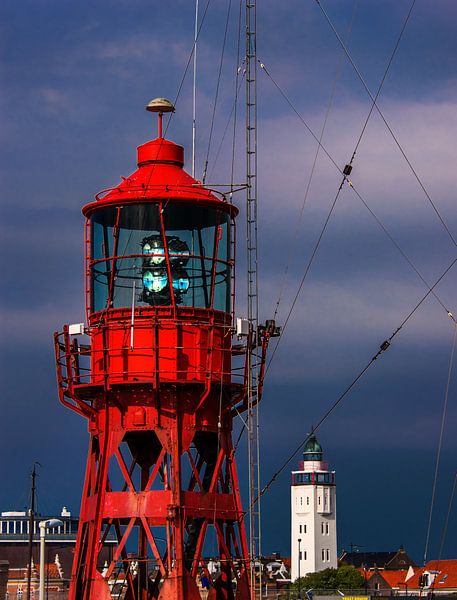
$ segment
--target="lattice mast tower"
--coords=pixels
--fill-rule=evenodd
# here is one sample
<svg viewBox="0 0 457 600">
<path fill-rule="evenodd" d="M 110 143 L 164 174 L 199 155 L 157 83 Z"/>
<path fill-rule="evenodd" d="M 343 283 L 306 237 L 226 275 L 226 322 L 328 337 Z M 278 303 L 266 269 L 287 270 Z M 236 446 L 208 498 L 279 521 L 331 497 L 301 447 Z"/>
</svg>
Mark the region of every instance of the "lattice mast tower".
<svg viewBox="0 0 457 600">
<path fill-rule="evenodd" d="M 246 54 L 246 179 L 247 185 L 246 203 L 247 301 L 248 320 L 251 335 L 255 335 L 258 329 L 259 317 L 258 278 L 258 258 L 257 201 L 258 188 L 257 181 L 257 25 L 256 0 L 245 0 Z M 260 450 L 259 393 L 259 360 L 254 346 L 248 354 L 248 386 L 247 390 L 248 408 L 247 420 L 248 428 L 249 507 L 249 546 L 251 562 L 250 568 L 252 585 L 252 598 L 256 596 L 256 583 L 258 583 L 258 592 L 261 597 L 262 581 L 262 569 L 258 569 L 259 577 L 256 581 L 256 563 L 260 564 L 262 551 L 261 546 Z"/>
</svg>

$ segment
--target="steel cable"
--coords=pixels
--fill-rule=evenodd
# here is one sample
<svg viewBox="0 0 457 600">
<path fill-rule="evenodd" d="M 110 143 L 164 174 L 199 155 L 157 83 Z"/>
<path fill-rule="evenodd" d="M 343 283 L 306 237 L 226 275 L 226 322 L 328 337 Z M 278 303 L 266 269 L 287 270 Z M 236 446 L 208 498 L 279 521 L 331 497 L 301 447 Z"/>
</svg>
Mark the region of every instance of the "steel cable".
<svg viewBox="0 0 457 600">
<path fill-rule="evenodd" d="M 239 88 L 238 85 L 238 81 L 240 70 L 241 35 L 242 11 L 242 0 L 240 0 L 239 3 L 238 26 L 237 47 L 237 67 L 235 79 L 235 88 L 234 111 L 233 133 L 232 140 L 231 174 L 231 190 L 233 189 L 234 179 L 235 152 L 236 144 L 237 113 L 238 93 Z M 232 190 L 230 196 L 230 202 L 232 202 Z"/>
<path fill-rule="evenodd" d="M 457 242 L 445 222 L 439 211 L 418 175 L 411 162 L 407 156 L 403 148 L 378 105 L 366 83 L 360 71 L 351 56 L 344 43 L 321 3 L 320 0 L 315 0 L 323 13 L 328 23 L 335 35 L 343 50 L 355 71 L 365 90 L 371 99 L 373 104 L 402 155 L 429 202 L 439 219 L 445 230 L 455 246 L 457 246 Z"/>
<path fill-rule="evenodd" d="M 195 50 L 208 10 L 211 0 L 207 0 L 207 1 L 197 33 L 194 37 L 192 48 L 189 55 L 181 80 L 177 90 L 173 104 L 176 106 L 182 90 Z M 149 185 L 155 168 L 155 163 L 151 169 L 147 183 L 144 190 L 143 197 L 146 196 Z M 163 133 L 163 138 L 165 138 L 171 123 L 174 112 L 171 112 Z"/>
<path fill-rule="evenodd" d="M 384 232 L 432 293 L 450 317 L 454 319 L 452 313 L 444 304 L 439 297 L 430 287 L 428 283 L 400 245 L 390 233 L 387 228 L 369 206 L 367 202 L 355 186 L 352 181 L 345 176 L 335 160 L 328 151 L 285 93 L 273 77 L 270 72 L 262 62 L 260 66 L 275 86 L 302 123 L 316 141 L 322 150 L 332 163 L 343 176 L 343 182 L 347 181 L 351 188 L 377 222 Z M 312 257 L 305 270 L 304 278 L 301 282 L 299 287 L 298 294 L 299 295 L 317 250 L 315 245 Z M 268 364 L 267 371 L 270 365 L 283 336 L 281 336 L 278 340 Z M 333 204 L 324 224 L 325 229 L 335 204 Z M 283 335 L 290 317 L 290 311 L 283 327 Z M 318 239 L 317 244 L 320 244 L 324 230 L 321 230 L 321 234 Z M 295 296 L 293 303 L 294 308 L 298 296 Z M 341 183 L 340 185 L 336 200 L 341 190 Z M 381 84 L 385 81 L 386 72 L 383 78 Z M 391 58 L 388 65 L 392 62 Z M 405 30 L 403 27 L 401 33 Z M 394 47 L 397 48 L 398 44 Z"/>
<path fill-rule="evenodd" d="M 454 326 L 448 370 L 445 392 L 443 410 L 437 450 L 431 498 L 428 522 L 423 559 L 423 564 L 425 567 L 429 544 L 435 498 L 440 461 L 443 438 L 444 431 L 447 413 L 448 398 L 452 369 L 457 333 L 457 322 Z"/>
<path fill-rule="evenodd" d="M 438 556 L 438 560 L 441 560 L 442 555 L 446 536 L 453 502 L 456 487 L 457 479 L 457 471 L 454 475 L 453 483 L 451 489 L 451 491 L 448 508 L 443 529 L 441 537 L 439 551 Z"/>
<path fill-rule="evenodd" d="M 297 291 L 295 295 L 290 309 L 283 325 L 281 335 L 278 339 L 268 363 L 265 374 L 267 374 L 278 349 L 281 340 L 286 329 L 295 306 L 302 289 L 305 281 L 318 250 L 323 237 L 340 194 L 346 180 L 346 176 L 344 175 L 326 218 L 318 238 L 308 262 L 301 280 Z"/>
<path fill-rule="evenodd" d="M 372 104 L 363 126 L 355 147 L 350 163 L 352 163 L 362 139 L 376 103 L 386 79 L 392 63 L 399 46 L 402 37 L 408 23 L 416 2 L 416 0 L 413 0 L 399 35 L 388 62 L 381 81 L 375 96 L 372 100 Z M 346 48 L 347 44 L 345 44 Z"/>
<path fill-rule="evenodd" d="M 341 53 L 338 62 L 332 87 L 328 102 L 324 119 L 319 136 L 319 142 L 317 146 L 307 183 L 303 200 L 295 230 L 292 243 L 289 246 L 289 250 L 283 275 L 278 298 L 275 308 L 273 319 L 276 319 L 282 297 L 283 291 L 286 285 L 290 262 L 292 254 L 293 246 L 297 241 L 305 207 L 309 194 L 320 150 L 323 137 L 334 99 L 337 83 L 340 76 L 343 61 L 344 53 Z M 352 29 L 359 0 L 355 0 L 353 6 L 352 15 L 349 24 L 346 39 L 349 40 L 352 32 Z"/>
<path fill-rule="evenodd" d="M 284 333 L 295 305 L 311 266 L 329 219 L 341 190 L 345 180 L 347 180 L 351 187 L 384 232 L 407 261 L 416 273 L 430 290 L 430 287 L 419 271 L 412 262 L 381 221 L 371 209 L 367 203 L 348 178 L 343 174 L 343 179 L 339 187 L 334 203 L 333 203 L 310 259 L 306 267 L 297 292 L 293 300 L 292 305 L 286 318 L 283 328 Z M 348 164 L 352 167 L 356 153 L 361 142 L 377 100 L 380 94 L 408 23 L 414 7 L 416 0 L 413 0 L 388 61 L 374 98 L 372 98 L 372 104 L 356 143 L 352 156 Z M 291 102 L 274 81 L 269 72 L 264 68 L 265 71 L 293 109 L 296 114 L 298 115 L 309 131 L 312 131 L 301 117 Z M 279 338 L 268 363 L 267 370 L 268 370 L 282 338 Z M 275 311 L 276 318 L 281 297 L 282 290 L 281 288 Z M 434 293 L 434 295 L 449 315 L 450 312 L 439 298 Z M 322 144 L 322 136 L 319 137 L 318 144 L 318 151 Z M 326 152 L 332 163 L 336 165 L 336 161 Z M 317 138 L 313 132 L 313 137 Z M 342 171 L 337 167 L 340 172 Z M 345 44 L 343 50 L 345 50 Z"/>
<path fill-rule="evenodd" d="M 209 175 L 210 179 L 210 182 L 220 155 L 228 130 L 233 115 L 233 128 L 231 166 L 230 190 L 232 191 L 233 187 L 234 179 L 235 145 L 236 137 L 237 111 L 238 93 L 244 80 L 242 78 L 237 85 L 237 90 L 235 98 L 225 126 L 224 131 L 222 136 L 213 162 L 211 171 Z M 211 186 L 211 182 L 207 185 Z"/>
<path fill-rule="evenodd" d="M 427 292 L 407 315 L 393 333 L 381 345 L 378 351 L 356 376 L 343 392 L 326 411 L 319 420 L 316 426 L 314 426 L 313 431 L 317 431 L 363 376 L 384 351 L 388 349 L 392 341 L 431 293 L 429 289 Z M 312 434 L 308 434 L 292 452 L 273 475 L 260 492 L 259 497 L 263 496 L 268 490 L 277 478 L 302 448 Z M 431 289 L 434 289 L 442 280 L 457 262 L 457 257 L 450 264 L 438 279 L 436 280 Z M 253 502 L 256 503 L 258 499 L 257 497 Z"/>
<path fill-rule="evenodd" d="M 219 93 L 220 83 L 225 52 L 226 43 L 231 9 L 232 0 L 229 0 L 222 47 L 219 66 L 218 73 L 215 95 L 212 114 L 208 144 L 202 179 L 204 185 L 206 179 L 207 171 L 213 133 L 215 117 Z"/>
</svg>

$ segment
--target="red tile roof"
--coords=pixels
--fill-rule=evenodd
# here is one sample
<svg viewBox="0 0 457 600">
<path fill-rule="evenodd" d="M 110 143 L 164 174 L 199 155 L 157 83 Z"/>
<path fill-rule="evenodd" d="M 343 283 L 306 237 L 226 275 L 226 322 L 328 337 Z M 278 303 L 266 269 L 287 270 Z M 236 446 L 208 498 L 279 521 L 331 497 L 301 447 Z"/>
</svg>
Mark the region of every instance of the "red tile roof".
<svg viewBox="0 0 457 600">
<path fill-rule="evenodd" d="M 382 569 L 370 570 L 366 570 L 362 568 L 355 569 L 368 581 L 376 574 L 381 577 L 385 580 L 387 585 L 391 588 L 399 588 L 403 587 L 398 582 L 404 583 L 408 570 L 392 570 Z"/>
<path fill-rule="evenodd" d="M 46 575 L 46 576 L 52 579 L 60 579 L 60 576 L 59 571 L 56 564 L 54 563 L 48 563 L 45 565 Z M 39 574 L 39 564 L 36 564 L 36 569 Z"/>
<path fill-rule="evenodd" d="M 432 571 L 439 571 L 439 573 L 435 579 L 433 586 L 436 589 L 453 588 L 457 588 L 457 559 L 448 559 L 444 560 L 433 560 L 428 562 L 425 566 L 425 570 Z"/>
<path fill-rule="evenodd" d="M 406 570 L 387 570 L 385 569 L 378 572 L 381 577 L 386 581 L 390 588 L 395 588 L 404 589 L 405 587 L 404 585 L 408 571 Z"/>
<path fill-rule="evenodd" d="M 366 571 L 366 576 L 363 568 L 357 569 L 362 575 L 367 577 L 368 581 L 376 573 L 385 580 L 390 588 L 406 589 L 405 582 L 407 585 L 408 590 L 420 589 L 420 577 L 425 573 L 438 571 L 438 574 L 434 580 L 433 585 L 434 590 L 457 589 L 457 559 L 447 559 L 439 561 L 435 560 L 429 561 L 424 568 L 415 568 L 413 575 L 407 578 L 409 570 L 395 570 L 383 569 Z M 428 580 L 432 583 L 432 577 Z"/>
</svg>

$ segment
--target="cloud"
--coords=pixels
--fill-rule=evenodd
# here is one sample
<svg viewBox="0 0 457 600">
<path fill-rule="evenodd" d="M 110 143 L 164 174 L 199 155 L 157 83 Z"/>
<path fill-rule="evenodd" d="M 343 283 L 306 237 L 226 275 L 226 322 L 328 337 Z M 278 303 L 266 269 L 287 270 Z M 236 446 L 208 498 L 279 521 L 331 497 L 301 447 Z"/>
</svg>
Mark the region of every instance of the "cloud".
<svg viewBox="0 0 457 600">
<path fill-rule="evenodd" d="M 112 61 L 139 59 L 156 59 L 162 57 L 162 48 L 159 40 L 143 35 L 141 36 L 132 36 L 122 41 L 109 41 L 105 43 L 99 42 L 95 43 L 92 48 L 87 49 L 86 59 L 89 55 L 93 60 Z M 79 58 L 84 58 L 80 54 Z"/>
<path fill-rule="evenodd" d="M 11 456 L 5 472 L 1 503 L 12 508 L 33 459 L 43 462 L 42 484 L 58 502 L 69 501 L 77 512 L 87 438 L 86 423 L 57 405 L 51 332 L 65 323 L 84 320 L 81 205 L 91 200 L 94 192 L 112 185 L 135 169 L 135 146 L 155 135 L 155 125 L 143 107 L 153 96 L 175 97 L 192 45 L 194 4 L 181 0 L 172 4 L 119 0 L 114 3 L 26 3 L 28 19 L 23 19 L 24 3 L 10 3 L 5 8 L 1 126 L 2 134 L 2 293 L 0 315 L 3 324 L 2 375 L 4 405 L 2 434 Z M 347 185 L 343 190 L 268 375 L 262 406 L 262 475 L 266 479 L 370 359 L 425 293 L 424 285 Z M 425 480 L 432 471 L 450 353 L 452 323 L 436 300 L 428 298 L 322 428 L 320 438 L 338 469 L 342 532 L 362 544 L 392 544 L 392 528 L 386 527 L 398 503 L 412 513 L 398 531 L 419 546 Z M 342 176 L 321 152 L 301 224 L 298 217 L 317 145 L 263 71 L 259 69 L 259 262 L 261 319 L 272 317 L 288 255 L 292 256 L 277 321 L 282 325 Z M 432 4 L 417 5 L 378 102 L 445 220 L 456 235 L 455 186 L 457 96 L 454 3 L 445 2 L 438 12 Z M 434 281 L 455 255 L 455 250 L 380 119 L 374 113 L 354 161 L 353 182 L 430 283 Z M 316 133 L 320 131 L 341 52 L 317 5 L 294 0 L 284 4 L 266 0 L 258 15 L 258 55 Z M 371 88 L 375 90 L 408 8 L 390 0 L 385 3 L 359 3 L 349 47 Z M 341 168 L 349 160 L 371 102 L 347 62 L 343 61 L 323 142 Z M 211 4 L 198 50 L 197 173 L 201 174 L 206 155 L 227 6 Z M 210 154 L 210 172 L 233 102 L 237 36 L 237 11 L 233 7 Z M 171 139 L 185 145 L 189 165 L 191 134 L 191 75 L 188 71 L 168 134 Z M 280 485 L 281 500 L 267 501 L 278 530 L 267 527 L 265 548 L 287 548 L 288 523 L 283 511 L 290 488 L 287 472 Z M 242 210 L 238 222 L 238 314 L 245 314 L 244 235 L 244 192 L 234 199 Z M 244 82 L 241 77 L 235 168 L 236 183 L 245 181 Z M 230 124 L 211 182 L 227 182 L 231 173 L 232 129 Z M 456 270 L 436 288 L 445 305 L 456 311 Z M 343 35 L 352 15 L 344 3 L 328 3 L 329 14 Z M 456 410 L 450 401 L 444 449 L 455 447 Z M 246 481 L 240 452 L 241 486 Z M 453 378 L 449 399 L 456 395 Z M 357 488 L 359 503 L 351 501 Z"/>
<path fill-rule="evenodd" d="M 449 210 L 452 219 L 454 175 L 452 168 L 456 155 L 453 131 L 457 128 L 457 99 L 445 102 L 405 103 L 391 101 L 382 105 L 382 109 L 415 169 L 442 210 Z M 316 143 L 297 118 L 292 116 L 262 118 L 259 128 L 262 142 L 260 149 L 260 167 L 264 180 L 262 187 L 269 200 L 268 213 L 274 220 L 278 211 L 296 211 L 303 199 L 305 186 L 314 156 Z M 381 120 L 374 113 L 355 159 L 351 179 L 363 195 L 395 211 L 396 218 L 416 218 L 410 213 L 413 206 L 420 211 L 422 203 L 429 211 L 426 198 Z M 323 143 L 340 168 L 349 161 L 370 104 L 352 104 L 334 107 Z M 321 151 L 309 206 L 313 208 L 318 197 L 335 191 L 342 177 Z M 323 120 L 323 109 L 319 114 L 315 111 L 302 115 L 318 135 Z"/>
<path fill-rule="evenodd" d="M 68 102 L 68 98 L 62 91 L 58 89 L 48 88 L 43 88 L 41 92 L 42 97 L 46 104 L 51 107 L 60 108 L 67 106 Z"/>
<path fill-rule="evenodd" d="M 55 302 L 40 306 L 38 310 L 34 308 L 11 308 L 0 310 L 0 318 L 3 334 L 13 345 L 20 344 L 22 340 L 27 340 L 27 344 L 42 344 L 46 346 L 52 345 L 52 336 L 54 331 L 61 331 L 64 323 L 76 323 L 85 321 L 85 313 L 82 299 L 69 297 L 65 303 L 60 298 Z"/>
</svg>

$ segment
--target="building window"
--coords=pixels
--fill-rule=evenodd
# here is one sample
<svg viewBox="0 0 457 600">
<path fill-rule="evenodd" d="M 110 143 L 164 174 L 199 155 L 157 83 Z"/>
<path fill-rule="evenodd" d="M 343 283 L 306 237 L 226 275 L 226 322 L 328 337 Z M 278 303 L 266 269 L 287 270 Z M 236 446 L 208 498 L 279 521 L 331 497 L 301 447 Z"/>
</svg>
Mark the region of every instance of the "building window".
<svg viewBox="0 0 457 600">
<path fill-rule="evenodd" d="M 303 503 L 303 499 L 304 498 L 300 497 L 300 505 L 304 504 Z"/>
<path fill-rule="evenodd" d="M 307 474 L 299 473 L 293 475 L 293 482 L 296 484 L 310 483 L 311 481 L 310 474 L 306 473 Z"/>
<path fill-rule="evenodd" d="M 307 504 L 308 506 L 310 502 L 309 501 L 309 495 L 307 498 Z"/>
<path fill-rule="evenodd" d="M 321 522 L 321 533 L 324 534 L 324 522 Z"/>
<path fill-rule="evenodd" d="M 319 495 L 318 499 L 318 503 L 320 506 L 321 502 L 321 498 Z"/>
<path fill-rule="evenodd" d="M 326 526 L 326 534 L 329 535 L 329 524 L 327 521 Z"/>
<path fill-rule="evenodd" d="M 304 551 L 304 558 L 306 561 L 307 557 L 307 551 Z"/>
<path fill-rule="evenodd" d="M 300 551 L 299 554 L 299 561 L 303 560 L 302 559 L 302 551 Z"/>
<path fill-rule="evenodd" d="M 322 561 L 325 561 L 325 552 L 323 548 L 322 551 Z"/>
<path fill-rule="evenodd" d="M 299 533 L 302 533 L 302 525 L 300 525 L 299 528 Z"/>
<path fill-rule="evenodd" d="M 305 523 L 304 528 L 304 533 L 307 533 L 307 526 Z"/>
<path fill-rule="evenodd" d="M 326 560 L 328 561 L 330 560 L 330 556 L 329 549 L 327 549 L 326 552 Z"/>
</svg>

